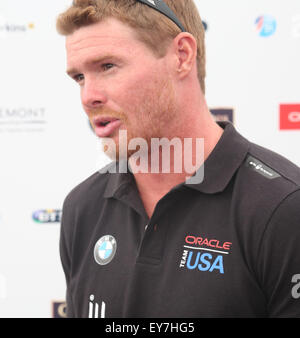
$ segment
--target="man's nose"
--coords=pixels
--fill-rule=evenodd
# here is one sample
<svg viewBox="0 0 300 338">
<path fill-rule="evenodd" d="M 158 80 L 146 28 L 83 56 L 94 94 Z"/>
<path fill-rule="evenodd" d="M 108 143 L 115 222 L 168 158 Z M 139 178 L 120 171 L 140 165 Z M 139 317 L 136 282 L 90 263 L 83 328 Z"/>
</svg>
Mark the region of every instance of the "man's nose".
<svg viewBox="0 0 300 338">
<path fill-rule="evenodd" d="M 83 106 L 89 109 L 93 109 L 97 108 L 106 103 L 107 99 L 104 88 L 98 83 L 89 79 L 85 79 L 85 81 L 84 85 L 81 90 L 81 99 Z"/>
</svg>

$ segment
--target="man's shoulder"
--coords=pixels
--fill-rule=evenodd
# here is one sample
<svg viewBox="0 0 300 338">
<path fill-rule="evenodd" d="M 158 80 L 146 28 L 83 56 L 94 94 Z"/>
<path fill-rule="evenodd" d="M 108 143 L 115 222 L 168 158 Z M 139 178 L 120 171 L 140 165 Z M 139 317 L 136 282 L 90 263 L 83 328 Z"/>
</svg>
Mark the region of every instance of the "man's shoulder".
<svg viewBox="0 0 300 338">
<path fill-rule="evenodd" d="M 279 183 L 278 186 L 287 186 L 291 188 L 297 190 L 300 186 L 300 168 L 294 163 L 283 156 L 273 151 L 256 144 L 250 142 L 250 147 L 248 153 L 248 155 L 244 164 L 249 169 L 253 171 L 258 175 L 264 176 L 267 179 L 260 182 L 271 183 L 267 181 Z"/>
<path fill-rule="evenodd" d="M 111 163 L 101 169 L 91 175 L 72 189 L 65 198 L 64 205 L 81 205 L 87 203 L 91 200 L 93 200 L 100 197 L 101 198 L 105 190 L 109 176 L 110 170 L 113 164 Z"/>
<path fill-rule="evenodd" d="M 300 200 L 300 168 L 294 163 L 277 153 L 255 144 L 250 143 L 246 156 L 238 171 L 232 186 L 233 191 L 232 200 L 236 223 L 241 231 L 253 238 L 259 239 L 257 245 L 263 237 L 263 234 L 273 218 L 279 211 L 283 221 L 281 227 L 288 231 L 290 220 L 282 215 L 294 215 L 299 208 Z M 253 246 L 255 250 L 258 250 L 258 246 Z"/>
<path fill-rule="evenodd" d="M 243 218 L 247 218 L 257 225 L 261 224 L 265 224 L 272 214 L 282 203 L 287 197 L 300 190 L 300 168 L 295 164 L 286 158 L 279 154 L 256 144 L 250 143 L 249 149 L 245 159 L 238 173 L 235 186 L 238 206 Z"/>
</svg>

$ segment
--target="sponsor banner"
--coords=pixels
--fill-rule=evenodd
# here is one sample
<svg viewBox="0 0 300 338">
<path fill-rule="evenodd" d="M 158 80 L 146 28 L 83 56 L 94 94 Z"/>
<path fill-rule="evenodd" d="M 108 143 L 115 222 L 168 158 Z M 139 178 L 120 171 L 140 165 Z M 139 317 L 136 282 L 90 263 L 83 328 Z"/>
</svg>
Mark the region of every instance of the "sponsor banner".
<svg viewBox="0 0 300 338">
<path fill-rule="evenodd" d="M 255 21 L 256 29 L 260 37 L 269 37 L 275 34 L 277 27 L 277 22 L 275 18 L 269 15 L 261 15 L 263 16 L 259 16 Z"/>
<path fill-rule="evenodd" d="M 215 120 L 218 121 L 222 122 L 223 121 L 228 121 L 234 123 L 234 109 L 232 108 L 214 108 L 210 109 L 210 111 L 212 114 Z"/>
<path fill-rule="evenodd" d="M 45 131 L 47 125 L 46 112 L 46 108 L 44 107 L 6 106 L 0 106 L 0 133 L 4 132 L 9 133 L 34 132 L 41 132 Z"/>
<path fill-rule="evenodd" d="M 38 210 L 32 213 L 32 219 L 37 223 L 59 223 L 61 222 L 62 210 L 52 209 L 47 209 L 43 210 Z"/>
<path fill-rule="evenodd" d="M 53 301 L 52 304 L 52 318 L 65 318 L 67 317 L 66 312 L 66 302 L 64 301 Z"/>
<path fill-rule="evenodd" d="M 280 130 L 300 130 L 300 104 L 281 104 L 280 107 Z"/>
</svg>

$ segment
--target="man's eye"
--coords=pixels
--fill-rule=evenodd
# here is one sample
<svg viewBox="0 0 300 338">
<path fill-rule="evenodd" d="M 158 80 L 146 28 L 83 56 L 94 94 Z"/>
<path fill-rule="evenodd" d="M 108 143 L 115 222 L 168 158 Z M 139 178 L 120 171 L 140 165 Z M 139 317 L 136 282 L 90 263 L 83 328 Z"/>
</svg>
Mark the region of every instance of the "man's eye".
<svg viewBox="0 0 300 338">
<path fill-rule="evenodd" d="M 114 67 L 114 64 L 110 63 L 106 63 L 102 65 L 102 69 L 106 71 L 107 70 L 108 70 Z"/>
<path fill-rule="evenodd" d="M 77 74 L 79 75 L 76 75 L 72 78 L 77 82 L 81 82 L 84 78 L 83 74 Z"/>
</svg>

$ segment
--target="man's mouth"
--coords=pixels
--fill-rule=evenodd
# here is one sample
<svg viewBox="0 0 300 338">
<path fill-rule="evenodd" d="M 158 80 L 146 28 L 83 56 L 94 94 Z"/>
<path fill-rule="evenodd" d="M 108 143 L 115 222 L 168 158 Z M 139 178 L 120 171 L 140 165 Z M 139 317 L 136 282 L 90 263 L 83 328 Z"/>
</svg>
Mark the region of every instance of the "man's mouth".
<svg viewBox="0 0 300 338">
<path fill-rule="evenodd" d="M 117 118 L 101 116 L 94 119 L 93 122 L 96 135 L 101 138 L 109 137 L 112 133 L 120 127 L 122 123 L 121 120 L 117 119 Z"/>
<path fill-rule="evenodd" d="M 100 122 L 100 126 L 103 127 L 107 126 L 110 122 L 111 124 L 111 121 L 106 121 L 108 122 Z"/>
</svg>

